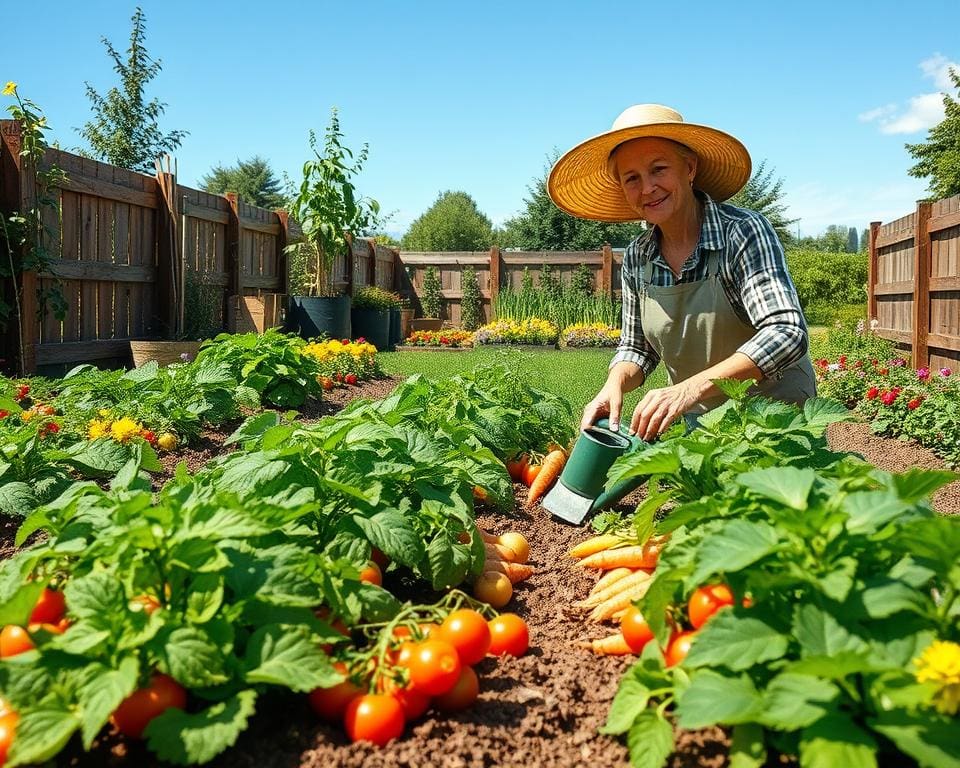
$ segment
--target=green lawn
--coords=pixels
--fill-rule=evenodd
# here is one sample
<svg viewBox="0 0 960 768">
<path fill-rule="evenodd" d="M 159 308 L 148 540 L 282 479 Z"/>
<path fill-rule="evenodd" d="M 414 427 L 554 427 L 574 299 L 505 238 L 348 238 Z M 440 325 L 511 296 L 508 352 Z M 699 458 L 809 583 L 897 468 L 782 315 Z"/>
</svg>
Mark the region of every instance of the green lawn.
<svg viewBox="0 0 960 768">
<path fill-rule="evenodd" d="M 383 352 L 378 354 L 381 365 L 387 373 L 405 376 L 420 373 L 432 379 L 448 377 L 473 368 L 481 364 L 504 360 L 514 367 L 518 366 L 527 373 L 536 387 L 561 395 L 570 403 L 575 414 L 579 415 L 588 401 L 592 399 L 605 382 L 608 365 L 613 355 L 613 351 L 590 349 L 571 351 L 524 351 L 480 348 L 458 352 Z M 631 412 L 643 391 L 649 388 L 666 385 L 665 376 L 661 365 L 642 389 L 629 394 L 626 399 L 625 412 Z"/>
</svg>

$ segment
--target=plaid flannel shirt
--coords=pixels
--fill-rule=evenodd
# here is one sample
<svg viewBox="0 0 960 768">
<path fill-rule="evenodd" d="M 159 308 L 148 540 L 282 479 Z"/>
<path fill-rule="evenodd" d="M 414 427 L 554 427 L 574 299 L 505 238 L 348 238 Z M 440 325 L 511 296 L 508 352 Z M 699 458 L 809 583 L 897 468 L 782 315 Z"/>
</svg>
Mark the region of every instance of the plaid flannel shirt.
<svg viewBox="0 0 960 768">
<path fill-rule="evenodd" d="M 787 269 L 783 249 L 771 225 L 762 215 L 726 204 L 716 203 L 705 194 L 696 192 L 704 205 L 700 239 L 696 249 L 684 264 L 678 280 L 660 253 L 658 230 L 654 227 L 644 232 L 629 244 L 622 259 L 623 309 L 621 342 L 610 365 L 625 361 L 636 363 L 648 377 L 659 362 L 659 356 L 644 336 L 640 313 L 640 293 L 645 263 L 653 259 L 651 285 L 669 286 L 702 280 L 707 277 L 708 251 L 718 251 L 721 284 L 736 314 L 757 332 L 737 350 L 752 359 L 766 378 L 772 377 L 804 356 L 808 346 L 808 333 L 796 291 Z"/>
</svg>

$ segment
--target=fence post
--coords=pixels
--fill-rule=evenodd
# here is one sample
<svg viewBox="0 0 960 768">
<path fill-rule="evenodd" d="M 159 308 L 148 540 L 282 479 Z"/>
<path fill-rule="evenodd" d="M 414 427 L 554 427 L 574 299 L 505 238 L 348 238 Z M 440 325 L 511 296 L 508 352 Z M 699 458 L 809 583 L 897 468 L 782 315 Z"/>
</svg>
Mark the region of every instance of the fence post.
<svg viewBox="0 0 960 768">
<path fill-rule="evenodd" d="M 931 241 L 928 225 L 932 211 L 932 203 L 928 200 L 922 200 L 917 202 L 917 210 L 915 222 L 915 232 L 913 306 L 912 361 L 914 368 L 929 367 L 928 337 L 930 322 L 930 261 Z"/>
<path fill-rule="evenodd" d="M 288 261 L 286 249 L 290 242 L 289 233 L 289 212 L 278 208 L 275 212 L 279 219 L 280 229 L 277 241 L 277 272 L 280 277 L 280 288 L 279 292 L 285 297 L 289 294 L 289 284 Z"/>
<path fill-rule="evenodd" d="M 364 241 L 366 243 L 369 259 L 367 277 L 367 284 L 371 286 L 377 286 L 376 274 L 377 262 L 377 255 L 375 242 L 369 238 L 365 238 Z"/>
<path fill-rule="evenodd" d="M 36 373 L 36 346 L 38 339 L 36 272 L 28 271 L 11 277 L 8 288 L 0 288 L 0 294 L 16 312 L 18 291 L 20 316 L 15 316 L 9 324 L 6 338 L 0 337 L 0 357 L 7 361 L 18 360 L 18 373 L 26 375 Z M 2 136 L 2 149 L 0 153 L 0 215 L 6 215 L 14 211 L 23 213 L 37 208 L 35 179 L 32 173 L 24 173 L 23 160 L 20 154 L 22 143 L 22 132 L 20 122 L 13 120 L 0 121 L 0 132 Z"/>
<path fill-rule="evenodd" d="M 180 245 L 180 222 L 176 178 L 172 173 L 159 172 L 157 176 L 158 208 L 157 226 L 158 256 L 157 282 L 158 314 L 166 338 L 176 339 L 183 328 L 182 312 L 185 304 L 183 293 L 185 286 L 183 275 L 184 267 Z"/>
<path fill-rule="evenodd" d="M 490 248 L 489 257 L 489 314 L 485 317 L 488 322 L 494 321 L 494 310 L 496 302 L 500 289 L 501 265 L 501 254 L 499 246 L 495 245 Z"/>
<path fill-rule="evenodd" d="M 230 296 L 243 297 L 243 284 L 241 271 L 239 199 L 236 193 L 229 192 L 224 195 L 229 204 L 229 219 L 226 225 L 226 269 L 228 277 L 228 284 L 223 299 L 223 318 L 229 318 L 232 310 Z"/>
<path fill-rule="evenodd" d="M 609 243 L 604 243 L 602 250 L 602 265 L 601 269 L 599 290 L 612 299 L 613 295 L 613 283 L 612 279 L 613 269 L 613 258 L 612 249 Z"/>
<path fill-rule="evenodd" d="M 878 279 L 878 264 L 877 241 L 881 224 L 878 220 L 870 223 L 869 240 L 868 283 L 868 291 L 867 318 L 868 322 L 877 318 L 877 300 L 875 290 Z"/>
</svg>

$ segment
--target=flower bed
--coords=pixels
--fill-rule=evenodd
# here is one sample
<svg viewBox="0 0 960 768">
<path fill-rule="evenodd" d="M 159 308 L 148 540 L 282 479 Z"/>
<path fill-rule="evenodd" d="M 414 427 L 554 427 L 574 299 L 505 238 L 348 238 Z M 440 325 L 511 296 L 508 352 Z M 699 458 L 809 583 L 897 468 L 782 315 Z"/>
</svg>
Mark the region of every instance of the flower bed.
<svg viewBox="0 0 960 768">
<path fill-rule="evenodd" d="M 620 342 L 621 332 L 619 328 L 614 328 L 602 323 L 592 324 L 574 324 L 563 329 L 560 338 L 561 347 L 569 348 L 593 348 L 616 347 Z"/>
<path fill-rule="evenodd" d="M 473 333 L 461 330 L 444 330 L 432 331 L 422 330 L 412 332 L 405 340 L 404 345 L 410 347 L 459 348 L 468 348 L 473 346 Z"/>
<path fill-rule="evenodd" d="M 478 345 L 499 344 L 532 345 L 555 345 L 559 337 L 559 329 L 551 322 L 538 318 L 531 318 L 520 321 L 508 320 L 500 320 L 484 325 L 474 333 L 474 343 Z"/>
<path fill-rule="evenodd" d="M 382 376 L 376 357 L 377 348 L 361 338 L 354 341 L 348 339 L 338 340 L 334 339 L 311 342 L 305 346 L 304 353 L 318 361 L 320 371 L 318 379 L 324 389 L 329 390 L 336 383 L 356 384 L 358 381 Z"/>
</svg>

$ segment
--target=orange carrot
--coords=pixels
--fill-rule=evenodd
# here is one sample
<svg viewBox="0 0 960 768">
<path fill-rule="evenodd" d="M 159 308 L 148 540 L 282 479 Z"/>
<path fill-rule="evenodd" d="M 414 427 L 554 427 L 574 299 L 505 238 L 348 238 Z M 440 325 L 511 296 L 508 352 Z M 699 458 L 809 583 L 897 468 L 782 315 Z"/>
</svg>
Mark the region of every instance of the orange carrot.
<svg viewBox="0 0 960 768">
<path fill-rule="evenodd" d="M 611 618 L 619 611 L 628 607 L 632 603 L 645 595 L 652 580 L 648 579 L 617 594 L 594 608 L 588 616 L 590 621 L 600 622 Z"/>
<path fill-rule="evenodd" d="M 498 536 L 490 533 L 478 527 L 478 530 L 482 539 L 485 543 L 492 544 L 498 543 Z"/>
<path fill-rule="evenodd" d="M 578 544 L 569 550 L 568 556 L 578 559 L 585 557 L 621 544 L 624 540 L 620 537 L 612 534 L 604 534 L 592 537 Z"/>
<path fill-rule="evenodd" d="M 574 608 L 592 608 L 601 605 L 623 593 L 628 592 L 636 587 L 649 581 L 651 577 L 646 571 L 638 570 L 628 576 L 615 582 L 603 590 L 590 594 L 586 599 L 572 603 Z"/>
<path fill-rule="evenodd" d="M 566 463 L 566 454 L 561 450 L 554 450 L 547 454 L 542 464 L 541 469 L 529 488 L 525 506 L 529 509 L 539 499 L 558 478 Z"/>
<path fill-rule="evenodd" d="M 496 559 L 510 562 L 514 562 L 517 558 L 516 552 L 510 548 L 498 543 L 484 543 L 487 559 Z"/>
<path fill-rule="evenodd" d="M 528 565 L 510 562 L 494 559 L 488 559 L 485 564 L 485 570 L 502 573 L 510 579 L 511 583 L 515 584 L 530 577 L 534 572 L 534 568 Z"/>
<path fill-rule="evenodd" d="M 590 650 L 594 653 L 600 655 L 626 655 L 634 653 L 627 643 L 622 633 L 620 632 L 604 638 L 588 641 L 579 641 L 578 647 Z"/>
<path fill-rule="evenodd" d="M 630 575 L 635 570 L 625 567 L 609 569 L 604 573 L 591 590 L 591 595 L 602 591 L 613 584 L 617 581 Z"/>
<path fill-rule="evenodd" d="M 634 545 L 604 550 L 579 561 L 577 565 L 588 568 L 610 569 L 618 567 L 643 568 L 654 568 L 657 562 L 655 551 L 640 545 Z"/>
</svg>

